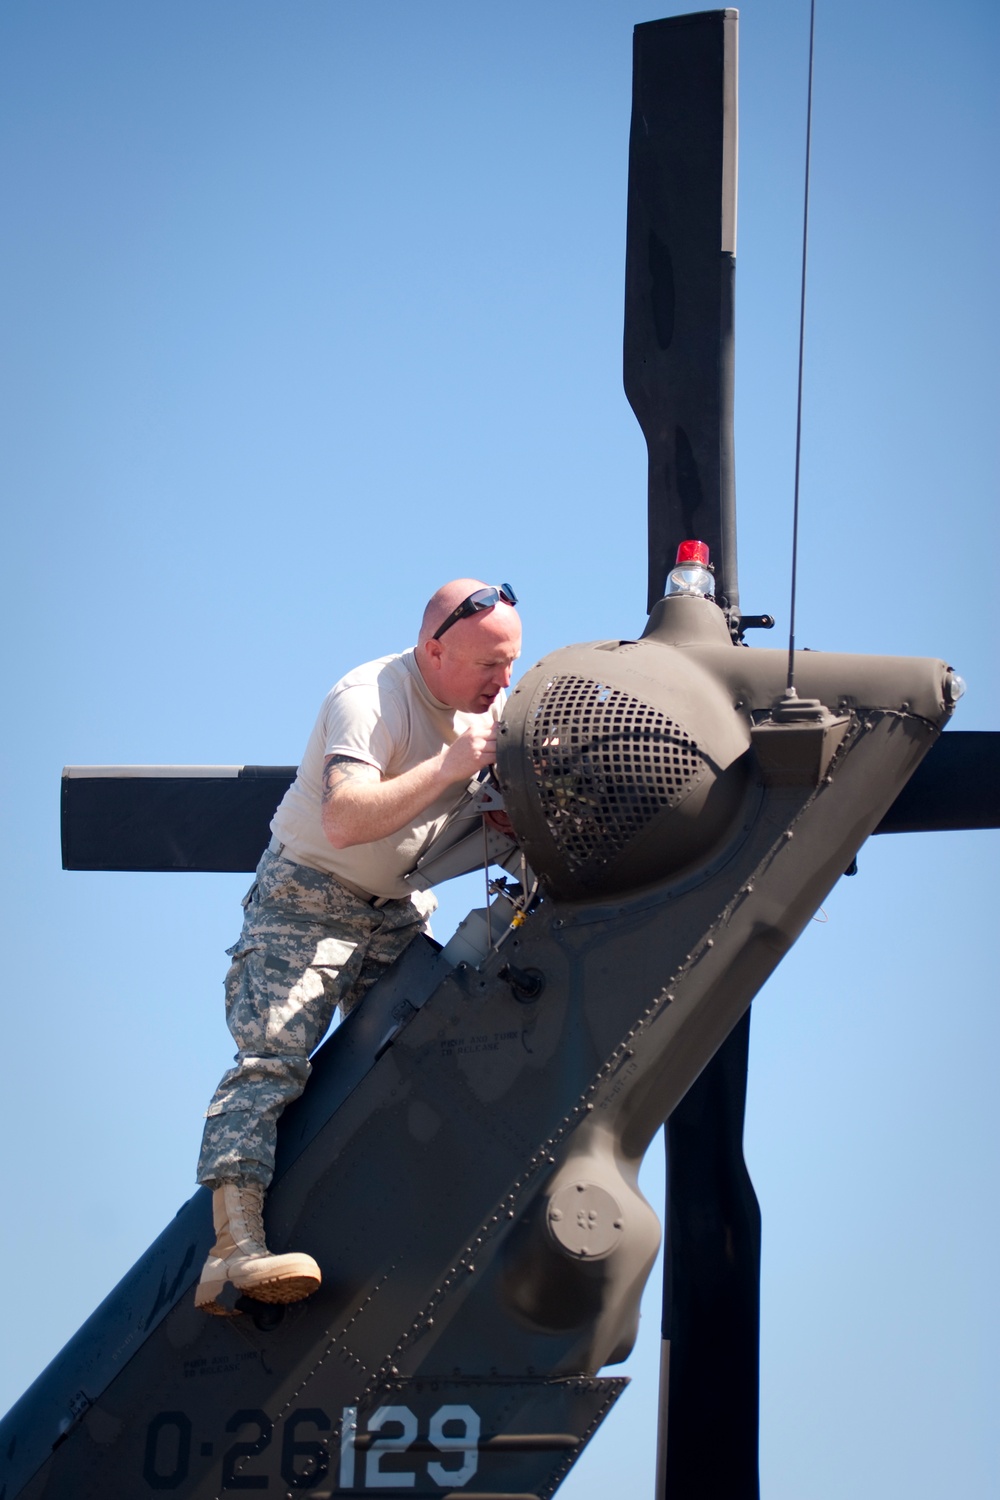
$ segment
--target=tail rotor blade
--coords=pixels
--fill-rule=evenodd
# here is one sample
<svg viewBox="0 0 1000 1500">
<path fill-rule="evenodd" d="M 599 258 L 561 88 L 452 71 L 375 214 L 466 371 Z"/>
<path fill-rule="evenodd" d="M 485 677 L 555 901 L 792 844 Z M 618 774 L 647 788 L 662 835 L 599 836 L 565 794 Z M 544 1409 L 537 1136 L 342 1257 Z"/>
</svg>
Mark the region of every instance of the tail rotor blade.
<svg viewBox="0 0 1000 1500">
<path fill-rule="evenodd" d="M 874 831 L 878 833 L 918 832 L 1000 828 L 1000 731 L 960 731 L 949 728 L 939 739 Z"/>
<path fill-rule="evenodd" d="M 62 865 L 68 870 L 252 872 L 269 840 L 271 817 L 297 771 L 294 766 L 248 766 L 73 766 L 64 768 L 61 795 Z"/>
<path fill-rule="evenodd" d="M 732 616 L 738 612 L 733 445 L 733 317 L 736 217 L 736 167 L 737 11 L 724 10 L 646 23 L 635 28 L 627 226 L 624 360 L 624 387 L 646 440 L 649 458 L 649 609 L 662 595 L 678 541 L 691 537 L 707 542 L 716 568 L 716 595 Z"/>
<path fill-rule="evenodd" d="M 701 1500 L 705 1496 L 725 1496 L 727 1500 L 758 1500 L 760 1211 L 742 1154 L 750 1017 L 748 1011 L 667 1121 L 665 1128 L 667 1152 L 666 1242 L 664 1264 L 663 1339 L 655 1500 Z"/>
</svg>

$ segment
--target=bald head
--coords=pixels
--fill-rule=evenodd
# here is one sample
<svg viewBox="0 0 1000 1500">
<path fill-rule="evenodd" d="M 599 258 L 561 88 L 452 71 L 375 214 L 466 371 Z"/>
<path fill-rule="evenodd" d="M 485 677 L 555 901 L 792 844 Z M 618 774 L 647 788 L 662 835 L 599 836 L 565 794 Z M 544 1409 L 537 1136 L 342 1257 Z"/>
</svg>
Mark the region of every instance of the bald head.
<svg viewBox="0 0 1000 1500">
<path fill-rule="evenodd" d="M 431 639 L 450 614 L 471 594 L 477 590 L 489 586 L 480 580 L 469 578 L 459 578 L 442 585 L 432 596 L 425 607 L 417 643 L 423 645 L 427 640 Z"/>
<path fill-rule="evenodd" d="M 455 621 L 437 641 L 433 637 L 452 613 L 476 590 L 493 587 L 475 578 L 458 578 L 441 586 L 425 607 L 415 656 L 422 675 L 438 700 L 466 712 L 485 713 L 501 689 L 509 685 L 512 664 L 520 652 L 521 628 L 516 609 L 502 601 Z"/>
</svg>

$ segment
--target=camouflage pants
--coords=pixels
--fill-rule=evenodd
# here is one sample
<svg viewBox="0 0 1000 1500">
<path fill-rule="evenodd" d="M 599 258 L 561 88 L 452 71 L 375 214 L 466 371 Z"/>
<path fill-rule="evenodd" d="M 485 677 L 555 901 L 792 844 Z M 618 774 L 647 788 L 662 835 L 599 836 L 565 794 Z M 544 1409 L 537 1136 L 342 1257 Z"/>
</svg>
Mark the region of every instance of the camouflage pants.
<svg viewBox="0 0 1000 1500">
<path fill-rule="evenodd" d="M 338 1004 L 345 1016 L 423 929 L 434 898 L 390 900 L 375 908 L 323 873 L 265 852 L 258 867 L 255 882 L 244 901 L 245 917 L 240 940 L 228 952 L 233 960 L 225 981 L 227 1023 L 239 1049 L 234 1066 L 225 1073 L 208 1108 L 197 1175 L 199 1182 L 214 1188 L 222 1182 L 254 1182 L 267 1186 L 273 1174 L 277 1120 L 285 1106 L 301 1094 L 311 1070 L 309 1055 L 322 1041 Z"/>
</svg>

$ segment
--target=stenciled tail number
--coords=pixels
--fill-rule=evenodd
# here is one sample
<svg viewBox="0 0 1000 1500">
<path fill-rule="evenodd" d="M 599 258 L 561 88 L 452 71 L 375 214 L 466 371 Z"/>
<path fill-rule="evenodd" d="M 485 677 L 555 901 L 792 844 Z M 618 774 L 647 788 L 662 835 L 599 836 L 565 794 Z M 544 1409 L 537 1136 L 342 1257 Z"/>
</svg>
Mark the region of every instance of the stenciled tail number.
<svg viewBox="0 0 1000 1500">
<path fill-rule="evenodd" d="M 416 1468 L 399 1463 L 401 1458 L 419 1437 L 418 1417 L 404 1404 L 377 1407 L 368 1420 L 364 1453 L 355 1449 L 356 1408 L 345 1408 L 341 1421 L 340 1488 L 354 1489 L 360 1472 L 364 1489 L 413 1488 L 417 1480 Z M 431 1416 L 426 1438 L 441 1457 L 428 1459 L 425 1470 L 431 1482 L 445 1490 L 464 1486 L 478 1469 L 481 1423 L 478 1414 L 467 1404 L 444 1404 Z M 290 1414 L 282 1427 L 280 1478 L 293 1489 L 310 1490 L 328 1476 L 330 1465 L 328 1443 L 319 1435 L 331 1432 L 330 1417 L 319 1408 L 302 1408 Z M 188 1477 L 192 1447 L 192 1422 L 184 1411 L 162 1411 L 152 1418 L 147 1431 L 142 1475 L 151 1490 L 177 1490 Z M 247 1408 L 236 1411 L 225 1424 L 225 1432 L 242 1436 L 222 1454 L 222 1491 L 268 1489 L 268 1474 L 253 1470 L 253 1463 L 272 1443 L 275 1425 L 263 1410 Z M 201 1453 L 211 1451 L 203 1443 Z"/>
</svg>

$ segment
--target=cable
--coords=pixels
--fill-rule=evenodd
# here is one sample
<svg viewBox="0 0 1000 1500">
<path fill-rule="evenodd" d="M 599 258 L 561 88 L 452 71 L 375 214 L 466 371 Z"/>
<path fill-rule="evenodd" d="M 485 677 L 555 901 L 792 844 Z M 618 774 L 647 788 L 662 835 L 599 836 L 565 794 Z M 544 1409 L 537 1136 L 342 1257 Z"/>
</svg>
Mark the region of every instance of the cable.
<svg viewBox="0 0 1000 1500">
<path fill-rule="evenodd" d="M 486 896 L 486 915 L 488 948 L 492 950 L 491 896 L 489 875 L 490 863 L 488 827 L 484 816 L 482 821 L 483 833 L 484 859 L 484 872 Z"/>
<path fill-rule="evenodd" d="M 815 11 L 815 0 L 811 0 L 810 19 L 806 145 L 801 286 L 795 461 L 789 646 L 788 651 L 787 695 L 794 698 L 794 654 L 799 508 L 805 321 L 811 145 Z"/>
</svg>

